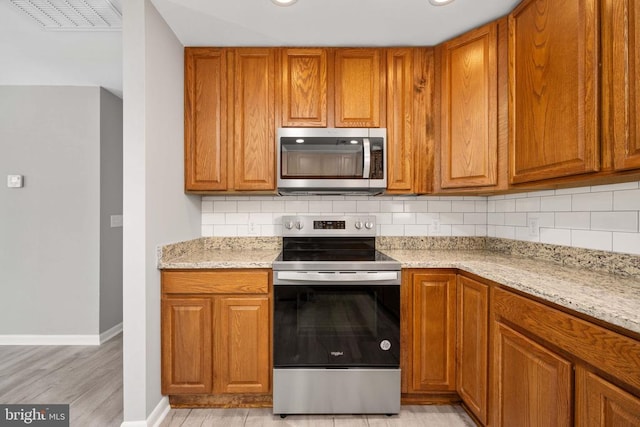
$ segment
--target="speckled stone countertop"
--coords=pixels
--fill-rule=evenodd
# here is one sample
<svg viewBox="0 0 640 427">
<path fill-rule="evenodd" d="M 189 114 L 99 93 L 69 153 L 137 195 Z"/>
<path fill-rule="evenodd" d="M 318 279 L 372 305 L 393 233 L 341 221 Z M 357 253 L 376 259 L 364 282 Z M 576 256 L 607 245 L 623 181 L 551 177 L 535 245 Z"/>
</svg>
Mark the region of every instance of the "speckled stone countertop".
<svg viewBox="0 0 640 427">
<path fill-rule="evenodd" d="M 237 268 L 271 268 L 274 261 L 278 256 L 281 250 L 281 238 L 202 238 L 165 246 L 158 249 L 158 269 L 212 269 Z"/>
<path fill-rule="evenodd" d="M 603 321 L 640 334 L 640 275 L 638 271 L 638 257 L 627 259 L 623 256 L 597 264 L 605 256 L 601 253 L 539 245 L 526 251 L 496 250 L 496 246 L 507 244 L 498 240 L 486 242 L 484 238 L 432 239 L 387 238 L 379 241 L 378 249 L 400 262 L 403 268 L 438 268 L 459 269 Z M 281 249 L 281 238 L 202 238 L 165 246 L 158 250 L 158 268 L 165 269 L 267 268 L 271 268 Z M 515 253 L 531 255 L 528 259 Z"/>
<path fill-rule="evenodd" d="M 531 259 L 484 250 L 475 251 L 421 250 L 384 250 L 384 253 L 401 262 L 403 268 L 453 268 L 472 273 L 497 283 L 587 315 L 640 334 L 640 277 L 625 277 L 578 268 L 562 266 L 546 261 Z"/>
</svg>

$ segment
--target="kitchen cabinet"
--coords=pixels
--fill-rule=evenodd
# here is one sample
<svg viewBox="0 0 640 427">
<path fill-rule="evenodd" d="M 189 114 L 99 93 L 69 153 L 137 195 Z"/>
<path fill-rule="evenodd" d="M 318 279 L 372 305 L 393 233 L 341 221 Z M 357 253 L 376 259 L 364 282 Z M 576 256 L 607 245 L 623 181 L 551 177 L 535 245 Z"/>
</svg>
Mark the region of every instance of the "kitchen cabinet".
<svg viewBox="0 0 640 427">
<path fill-rule="evenodd" d="M 599 0 L 569 0 L 560 2 L 547 0 L 524 0 L 509 16 L 509 171 L 511 184 L 518 184 L 595 172 L 600 169 L 599 108 L 598 102 L 599 90 Z"/>
<path fill-rule="evenodd" d="M 328 78 L 330 53 L 329 49 L 319 48 L 283 48 L 281 54 L 282 80 L 282 93 L 281 110 L 282 114 L 281 127 L 328 127 Z"/>
<path fill-rule="evenodd" d="M 258 269 L 254 270 L 169 270 L 162 271 L 162 393 L 168 395 L 239 395 L 266 394 L 271 391 L 271 329 L 270 298 L 271 277 L 270 270 Z M 238 403 L 240 398 L 229 398 Z"/>
<path fill-rule="evenodd" d="M 491 367 L 492 405 L 488 420 L 491 425 L 571 425 L 575 419 L 576 425 L 604 425 L 611 420 L 616 420 L 613 425 L 638 425 L 624 423 L 638 418 L 638 400 L 640 396 L 640 380 L 638 364 L 640 357 L 640 341 L 634 338 L 512 292 L 493 286 L 490 291 L 492 345 Z M 573 378 L 573 369 L 575 369 L 575 384 Z"/>
<path fill-rule="evenodd" d="M 185 48 L 185 190 L 194 192 L 237 191 L 253 191 L 270 192 L 275 190 L 275 85 L 273 77 L 276 70 L 276 54 L 274 49 L 264 48 L 228 48 L 224 49 L 204 48 Z"/>
<path fill-rule="evenodd" d="M 579 365 L 575 370 L 576 386 L 576 426 L 585 427 L 631 427 L 640 425 L 640 398 L 636 397 L 614 385 L 596 374 Z"/>
<path fill-rule="evenodd" d="M 188 297 L 167 297 L 162 299 L 162 370 L 163 394 L 183 393 L 192 394 L 210 393 L 212 389 L 212 302 L 210 298 Z"/>
<path fill-rule="evenodd" d="M 335 127 L 385 127 L 383 111 L 385 99 L 385 87 L 383 59 L 383 50 L 372 48 L 336 48 L 334 52 L 334 63 L 335 81 L 334 85 L 335 107 Z"/>
<path fill-rule="evenodd" d="M 386 108 L 387 124 L 387 191 L 393 193 L 413 193 L 414 178 L 413 169 L 419 166 L 408 160 L 414 157 L 413 136 L 414 75 L 413 61 L 414 49 L 408 48 L 391 48 L 384 51 L 386 58 L 387 88 L 387 104 Z"/>
<path fill-rule="evenodd" d="M 466 406 L 483 425 L 487 425 L 488 381 L 489 291 L 489 286 L 478 281 L 462 275 L 458 275 L 457 292 L 457 391 Z"/>
<path fill-rule="evenodd" d="M 227 81 L 228 75 L 227 50 L 215 48 L 185 48 L 185 57 L 185 191 L 227 190 L 228 186 L 227 174 L 228 150 L 230 146 L 227 135 L 228 129 L 228 85 Z"/>
<path fill-rule="evenodd" d="M 404 286 L 411 287 L 409 327 L 409 354 L 408 367 L 409 371 L 407 393 L 436 392 L 454 392 L 456 388 L 455 377 L 456 317 L 456 273 L 448 271 L 404 270 L 403 275 Z"/>
<path fill-rule="evenodd" d="M 446 42 L 436 48 L 438 94 L 435 101 L 439 106 L 439 137 L 436 147 L 436 161 L 438 166 L 436 179 L 438 191 L 488 189 L 494 191 L 507 188 L 506 158 L 507 138 L 507 19 L 501 19 L 474 30 Z"/>
<path fill-rule="evenodd" d="M 614 170 L 620 171 L 640 168 L 640 55 L 640 2 L 636 0 L 602 0 L 602 136 L 604 147 L 603 157 L 610 156 Z"/>
<path fill-rule="evenodd" d="M 496 406 L 492 426 L 571 426 L 571 398 L 572 386 L 571 382 L 572 368 L 571 363 L 541 346 L 534 341 L 517 332 L 500 321 L 494 323 L 494 341 L 495 401 Z"/>
</svg>

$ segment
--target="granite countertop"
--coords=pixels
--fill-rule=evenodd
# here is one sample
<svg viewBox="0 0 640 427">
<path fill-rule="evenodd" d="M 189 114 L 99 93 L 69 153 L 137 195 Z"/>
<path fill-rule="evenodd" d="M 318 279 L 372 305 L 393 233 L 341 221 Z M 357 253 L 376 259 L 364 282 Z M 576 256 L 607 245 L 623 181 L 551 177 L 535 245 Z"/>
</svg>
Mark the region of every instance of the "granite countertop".
<svg viewBox="0 0 640 427">
<path fill-rule="evenodd" d="M 472 251 L 446 250 L 384 250 L 384 253 L 401 262 L 403 268 L 453 268 L 472 273 L 505 286 L 528 294 L 640 334 L 640 277 L 625 277 L 578 268 L 561 266 L 550 262 L 508 255 L 486 250 Z"/>
<path fill-rule="evenodd" d="M 505 286 L 514 289 L 631 331 L 640 334 L 640 274 L 618 275 L 579 266 L 568 266 L 532 255 L 527 257 L 480 248 L 484 245 L 462 240 L 460 245 L 438 247 L 403 249 L 395 249 L 391 246 L 380 248 L 382 252 L 399 261 L 403 268 L 438 268 L 457 269 L 471 273 Z M 158 269 L 169 269 L 271 268 L 281 249 L 280 238 L 239 239 L 211 238 L 202 238 L 158 248 Z M 399 242 L 400 247 L 412 247 L 411 242 Z M 476 250 L 462 250 L 459 248 L 472 246 Z"/>
</svg>

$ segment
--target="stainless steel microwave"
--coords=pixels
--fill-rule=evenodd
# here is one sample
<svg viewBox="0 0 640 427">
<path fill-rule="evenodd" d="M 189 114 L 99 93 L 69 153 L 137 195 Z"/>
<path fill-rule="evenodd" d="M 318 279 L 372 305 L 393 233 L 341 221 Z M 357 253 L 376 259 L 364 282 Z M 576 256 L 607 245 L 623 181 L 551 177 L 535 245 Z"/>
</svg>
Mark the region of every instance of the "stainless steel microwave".
<svg viewBox="0 0 640 427">
<path fill-rule="evenodd" d="M 277 134 L 277 185 L 279 194 L 321 194 L 325 195 L 340 194 L 380 194 L 386 189 L 387 181 L 386 146 L 386 129 L 382 128 L 279 128 Z"/>
</svg>

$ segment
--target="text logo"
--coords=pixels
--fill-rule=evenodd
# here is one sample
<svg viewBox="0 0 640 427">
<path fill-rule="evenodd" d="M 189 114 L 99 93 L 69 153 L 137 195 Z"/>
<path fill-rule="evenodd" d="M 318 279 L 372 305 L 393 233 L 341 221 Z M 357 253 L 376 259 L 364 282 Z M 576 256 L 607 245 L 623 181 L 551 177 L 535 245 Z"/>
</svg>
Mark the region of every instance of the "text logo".
<svg viewBox="0 0 640 427">
<path fill-rule="evenodd" d="M 4 427 L 21 426 L 54 427 L 69 427 L 69 404 L 63 404 L 40 405 L 26 404 L 12 404 L 10 405 L 0 405 L 0 426 Z"/>
</svg>

